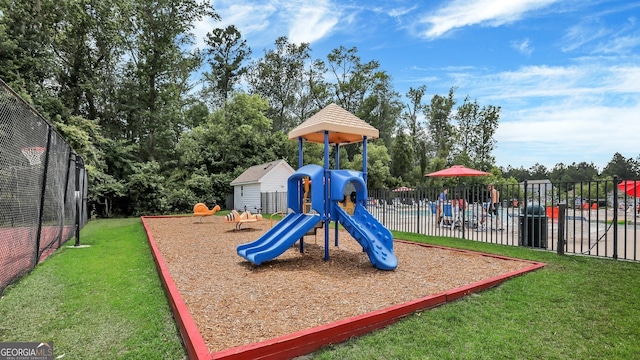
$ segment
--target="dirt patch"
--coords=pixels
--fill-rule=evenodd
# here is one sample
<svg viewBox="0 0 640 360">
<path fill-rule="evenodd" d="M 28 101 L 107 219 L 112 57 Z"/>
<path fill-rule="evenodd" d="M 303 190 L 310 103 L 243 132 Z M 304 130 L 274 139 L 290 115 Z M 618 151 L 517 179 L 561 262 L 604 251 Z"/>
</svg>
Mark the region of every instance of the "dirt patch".
<svg viewBox="0 0 640 360">
<path fill-rule="evenodd" d="M 210 351 L 215 352 L 233 347 L 257 342 L 362 314 L 449 290 L 527 267 L 531 263 L 501 259 L 477 254 L 396 242 L 393 247 L 399 263 L 396 271 L 382 271 L 374 268 L 358 243 L 345 231 L 338 232 L 339 247 L 334 246 L 334 229 L 330 230 L 330 261 L 324 261 L 324 230 L 319 230 L 316 236 L 305 236 L 304 241 L 304 254 L 300 254 L 298 244 L 274 260 L 255 267 L 236 253 L 236 246 L 256 240 L 272 226 L 269 219 L 245 225 L 237 232 L 232 224 L 224 223 L 221 217 L 206 217 L 202 223 L 192 217 L 172 218 L 146 218 L 147 223 L 170 273 Z"/>
</svg>

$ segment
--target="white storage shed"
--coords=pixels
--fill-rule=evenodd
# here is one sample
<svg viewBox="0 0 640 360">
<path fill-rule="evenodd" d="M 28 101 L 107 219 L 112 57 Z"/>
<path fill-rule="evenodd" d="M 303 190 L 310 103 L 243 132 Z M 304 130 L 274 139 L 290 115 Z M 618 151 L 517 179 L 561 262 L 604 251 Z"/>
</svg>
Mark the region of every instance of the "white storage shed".
<svg viewBox="0 0 640 360">
<path fill-rule="evenodd" d="M 287 180 L 295 171 L 284 159 L 250 167 L 229 184 L 234 188 L 234 194 L 233 207 L 238 211 L 250 211 L 256 213 L 274 213 L 278 211 L 287 212 Z"/>
</svg>

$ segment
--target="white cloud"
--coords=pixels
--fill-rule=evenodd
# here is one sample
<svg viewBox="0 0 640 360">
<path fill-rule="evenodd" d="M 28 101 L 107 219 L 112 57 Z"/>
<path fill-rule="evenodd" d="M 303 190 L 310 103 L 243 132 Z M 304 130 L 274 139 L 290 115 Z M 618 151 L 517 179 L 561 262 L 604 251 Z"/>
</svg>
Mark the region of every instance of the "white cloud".
<svg viewBox="0 0 640 360">
<path fill-rule="evenodd" d="M 216 11 L 221 17 L 220 21 L 209 19 L 203 20 L 195 24 L 194 32 L 196 39 L 196 47 L 201 49 L 205 47 L 204 41 L 206 34 L 216 28 L 225 28 L 230 25 L 234 25 L 241 33 L 243 38 L 259 39 L 257 42 L 263 41 L 259 35 L 271 26 L 271 17 L 278 9 L 271 4 L 267 3 L 257 6 L 252 2 L 243 3 L 239 1 L 217 1 L 213 4 Z M 273 37 L 268 41 L 273 42 L 276 37 Z"/>
<path fill-rule="evenodd" d="M 609 30 L 601 26 L 580 24 L 570 27 L 562 39 L 562 42 L 566 44 L 562 47 L 562 51 L 566 52 L 570 52 L 582 47 L 586 44 L 609 35 Z"/>
<path fill-rule="evenodd" d="M 490 0 L 454 0 L 438 10 L 432 15 L 428 15 L 420 22 L 427 25 L 427 29 L 422 32 L 423 37 L 431 39 L 439 37 L 452 30 L 463 27 L 479 24 L 491 26 L 498 26 L 516 21 L 522 18 L 525 13 L 545 7 L 559 0 L 522 0 L 518 1 L 504 0 L 500 1 Z"/>
<path fill-rule="evenodd" d="M 496 75 L 475 74 L 468 77 L 465 86 L 460 90 L 474 94 L 480 94 L 480 105 L 499 104 L 503 110 L 499 127 L 496 132 L 497 148 L 494 153 L 499 165 L 521 165 L 527 167 L 539 163 L 551 168 L 560 162 L 567 164 L 574 162 L 592 162 L 601 169 L 610 161 L 614 153 L 618 152 L 629 158 L 640 155 L 640 150 L 637 145 L 640 132 L 640 65 L 608 66 L 592 59 L 590 62 L 564 67 L 538 66 L 523 67 L 517 71 L 503 72 Z"/>
<path fill-rule="evenodd" d="M 453 85 L 457 87 L 456 98 L 461 99 L 468 94 L 482 106 L 493 105 L 502 107 L 500 123 L 495 135 L 497 146 L 493 153 L 499 166 L 511 165 L 529 167 L 537 163 L 553 168 L 557 163 L 593 162 L 601 171 L 617 151 L 627 158 L 639 156 L 640 122 L 640 56 L 623 57 L 589 57 L 574 59 L 572 64 L 564 66 L 552 66 L 546 65 L 524 66 L 512 71 L 497 71 L 493 68 L 477 67 L 450 67 L 413 69 L 441 75 L 429 81 L 429 90 L 441 94 Z"/>
<path fill-rule="evenodd" d="M 621 36 L 611 39 L 605 43 L 599 45 L 595 48 L 594 53 L 611 54 L 619 54 L 628 53 L 632 51 L 640 45 L 640 34 L 637 35 Z"/>
<path fill-rule="evenodd" d="M 578 108 L 571 105 L 541 106 L 519 113 L 505 112 L 496 135 L 498 146 L 494 154 L 500 165 L 521 165 L 527 167 L 539 163 L 551 169 L 558 163 L 570 164 L 574 162 L 592 162 L 602 170 L 617 151 L 626 157 L 635 157 L 640 155 L 637 145 L 640 134 L 640 125 L 636 114 L 640 113 L 640 102 L 634 106 L 625 108 L 605 106 L 585 106 Z"/>
<path fill-rule="evenodd" d="M 634 49 L 640 45 L 640 33 L 637 29 L 635 17 L 630 17 L 624 22 L 616 22 L 609 24 L 605 23 L 603 19 L 597 16 L 593 16 L 586 19 L 580 24 L 569 27 L 561 41 L 566 44 L 562 47 L 562 51 L 567 52 L 578 50 L 582 50 L 588 53 L 595 54 L 618 54 L 633 53 Z"/>
<path fill-rule="evenodd" d="M 630 65 L 609 65 L 596 58 L 588 58 L 575 65 L 565 66 L 525 66 L 515 71 L 506 71 L 492 74 L 490 69 L 448 73 L 444 81 L 450 83 L 452 78 L 456 85 L 474 94 L 478 94 L 487 101 L 510 104 L 511 102 L 532 103 L 538 102 L 553 103 L 570 102 L 574 104 L 608 102 L 610 103 L 625 96 L 640 98 L 640 65 L 635 65 L 633 57 L 628 60 Z"/>
<path fill-rule="evenodd" d="M 511 44 L 512 47 L 521 53 L 528 56 L 532 54 L 533 50 L 533 49 L 530 45 L 529 39 L 524 39 L 526 40 L 518 41 L 512 41 Z"/>
<path fill-rule="evenodd" d="M 197 37 L 202 40 L 206 32 L 216 27 L 225 27 L 232 24 L 236 26 L 252 48 L 266 47 L 271 46 L 278 37 L 287 36 L 290 42 L 297 43 L 306 42 L 311 43 L 330 35 L 337 25 L 349 21 L 350 14 L 344 14 L 341 10 L 341 6 L 333 3 L 329 0 L 312 0 L 296 1 L 274 0 L 261 1 L 241 0 L 220 0 L 212 2 L 213 7 L 221 17 L 221 21 L 217 23 L 203 22 L 197 25 Z"/>
<path fill-rule="evenodd" d="M 339 21 L 339 12 L 335 9 L 331 9 L 326 2 L 320 2 L 316 1 L 313 5 L 303 4 L 293 10 L 293 17 L 289 27 L 288 37 L 291 42 L 296 43 L 310 43 L 323 38 L 329 34 Z"/>
<path fill-rule="evenodd" d="M 404 7 L 398 8 L 393 8 L 387 11 L 387 15 L 394 18 L 398 18 L 408 14 L 410 13 L 417 8 L 417 5 L 412 6 L 414 7 L 408 8 Z"/>
</svg>

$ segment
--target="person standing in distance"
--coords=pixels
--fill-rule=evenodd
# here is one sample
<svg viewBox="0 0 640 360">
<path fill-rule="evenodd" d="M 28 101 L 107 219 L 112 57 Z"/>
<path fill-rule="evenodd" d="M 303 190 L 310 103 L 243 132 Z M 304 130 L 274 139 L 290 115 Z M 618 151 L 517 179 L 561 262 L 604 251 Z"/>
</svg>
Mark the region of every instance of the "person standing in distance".
<svg viewBox="0 0 640 360">
<path fill-rule="evenodd" d="M 496 215 L 496 223 L 498 226 L 498 230 L 502 230 L 502 226 L 501 222 L 499 218 L 498 209 L 500 199 L 500 195 L 499 191 L 495 188 L 494 184 L 489 184 L 488 189 L 490 193 L 490 202 L 488 205 L 488 212 L 489 216 Z"/>
<path fill-rule="evenodd" d="M 436 212 L 437 224 L 440 224 L 442 219 L 443 213 L 443 209 L 444 205 L 447 201 L 448 187 L 444 187 L 438 198 L 436 209 Z"/>
</svg>

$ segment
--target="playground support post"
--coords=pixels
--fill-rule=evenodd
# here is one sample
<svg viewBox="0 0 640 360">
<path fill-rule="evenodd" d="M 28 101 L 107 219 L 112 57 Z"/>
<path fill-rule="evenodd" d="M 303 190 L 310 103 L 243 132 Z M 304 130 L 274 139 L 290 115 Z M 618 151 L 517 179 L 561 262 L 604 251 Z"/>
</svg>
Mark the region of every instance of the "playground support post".
<svg viewBox="0 0 640 360">
<path fill-rule="evenodd" d="M 302 167 L 303 165 L 303 139 L 304 138 L 300 137 L 298 139 L 299 146 L 298 147 L 298 169 Z"/>
<path fill-rule="evenodd" d="M 368 172 L 367 165 L 367 136 L 364 136 L 363 139 L 363 177 L 365 185 L 365 189 L 366 189 L 367 183 L 367 176 Z M 366 207 L 366 202 L 368 198 L 368 196 L 364 198 L 365 204 Z"/>
<path fill-rule="evenodd" d="M 298 137 L 298 169 L 302 167 L 303 165 L 303 139 L 302 137 Z M 300 253 L 304 253 L 304 236 L 300 238 L 299 243 L 299 249 Z"/>
<path fill-rule="evenodd" d="M 340 168 L 339 161 L 339 144 L 335 143 L 334 153 L 335 165 L 335 169 L 339 169 Z M 340 226 L 335 226 L 334 229 L 334 246 L 338 247 L 339 227 Z"/>
<path fill-rule="evenodd" d="M 329 180 L 329 133 L 326 129 L 324 132 L 324 197 L 324 213 L 322 216 L 322 220 L 324 221 L 325 237 L 324 245 L 325 249 L 324 260 L 327 261 L 329 260 L 329 226 L 330 222 L 329 213 L 330 198 L 329 185 L 330 187 Z M 337 222 L 336 225 L 337 228 Z"/>
</svg>

